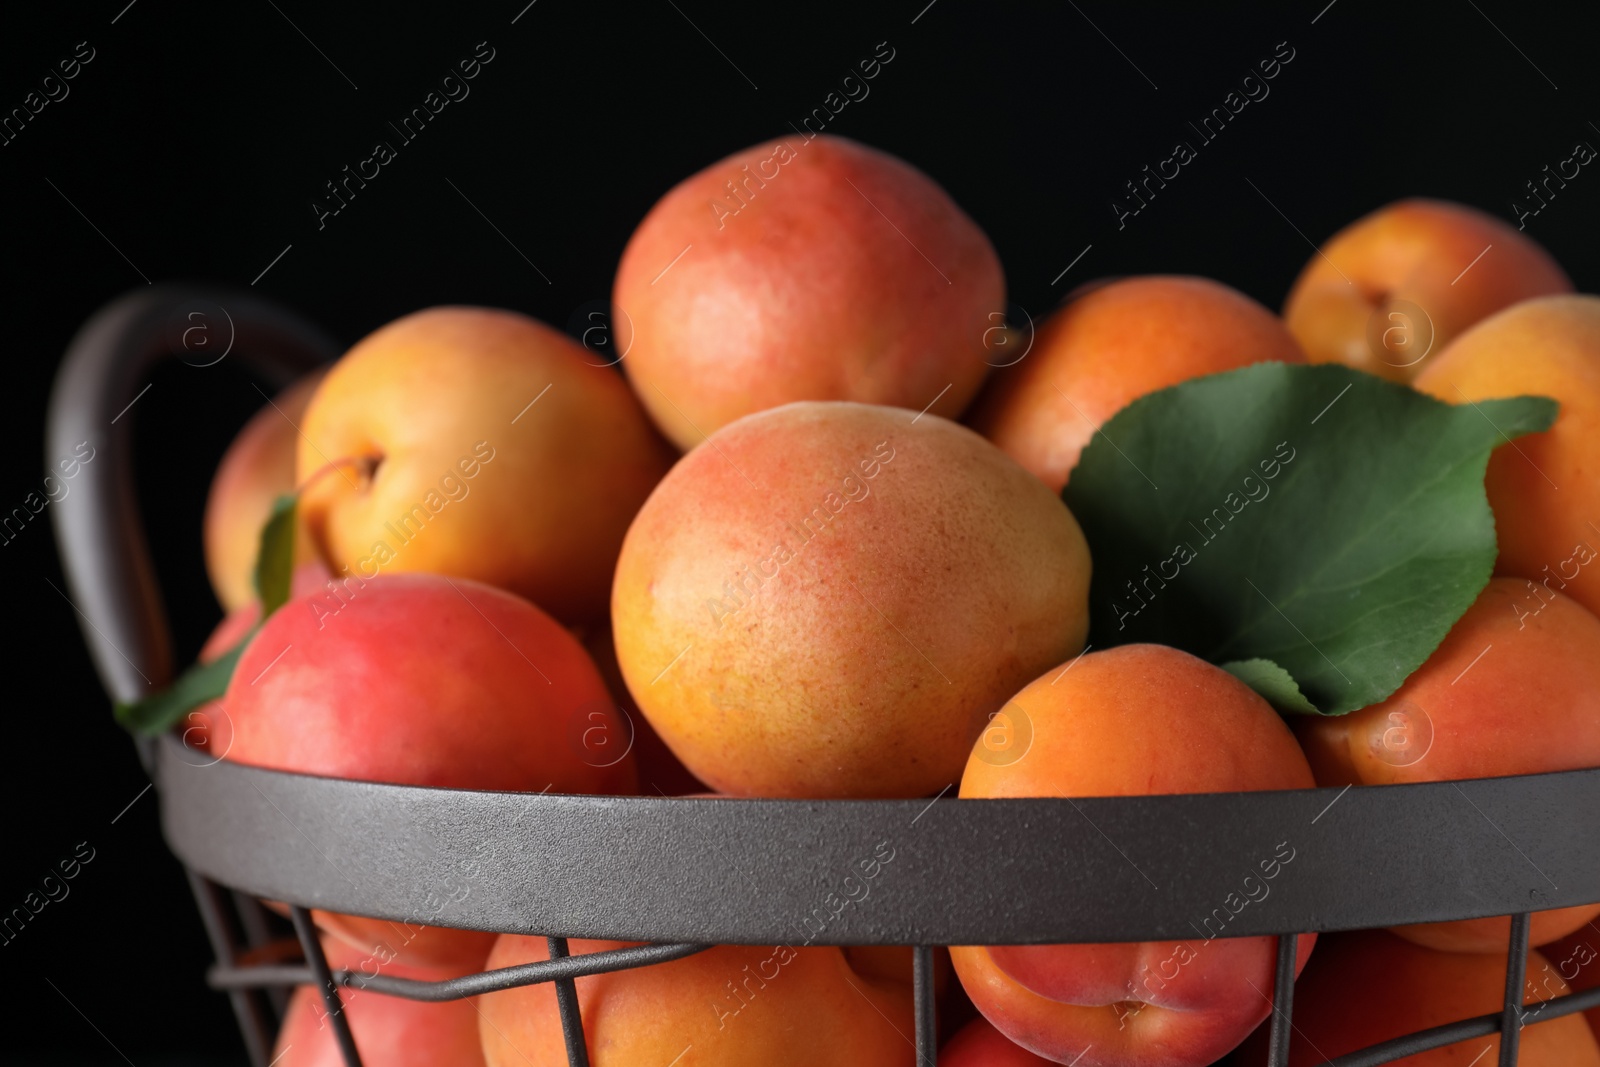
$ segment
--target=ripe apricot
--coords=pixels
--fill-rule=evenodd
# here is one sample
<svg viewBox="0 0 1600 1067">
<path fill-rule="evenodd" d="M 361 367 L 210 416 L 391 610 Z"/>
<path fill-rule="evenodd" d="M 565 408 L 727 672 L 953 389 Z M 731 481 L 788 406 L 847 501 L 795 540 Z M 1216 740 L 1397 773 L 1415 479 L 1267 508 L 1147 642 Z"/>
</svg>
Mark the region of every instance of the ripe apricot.
<svg viewBox="0 0 1600 1067">
<path fill-rule="evenodd" d="M 341 997 L 352 1036 L 364 1063 L 386 1067 L 482 1067 L 484 1062 L 479 1034 L 478 1013 L 472 999 L 432 1003 L 413 1001 L 355 988 L 342 988 Z M 271 1056 L 274 1067 L 345 1067 L 343 1058 L 318 989 L 301 985 L 293 993 Z M 324 946 L 330 968 L 430 981 L 457 977 L 455 970 L 410 967 L 374 956 L 331 939 Z"/>
<path fill-rule="evenodd" d="M 1442 781 L 1600 767 L 1600 621 L 1575 600 L 1542 588 L 1536 595 L 1520 579 L 1494 578 L 1450 631 L 1436 651 L 1384 702 L 1335 718 L 1297 715 L 1293 726 L 1321 786 Z M 1461 951 L 1490 951 L 1508 945 L 1511 920 L 1501 917 L 1402 927 L 1395 932 L 1431 947 Z M 1600 904 L 1536 912 L 1533 919 L 1532 943 L 1538 945 L 1566 935 L 1600 913 Z M 1485 818 L 1463 799 L 1461 818 Z"/>
<path fill-rule="evenodd" d="M 940 1049 L 939 1060 L 940 1067 L 1050 1067 L 1055 1061 L 1043 1058 L 1013 1042 L 986 1020 L 980 1017 L 967 1024 Z"/>
<path fill-rule="evenodd" d="M 212 587 L 225 612 L 235 612 L 255 600 L 253 575 L 259 548 L 261 531 L 277 498 L 295 489 L 295 458 L 298 441 L 297 426 L 325 371 L 319 370 L 304 376 L 275 397 L 247 422 L 229 446 L 215 472 L 207 498 L 203 521 L 204 558 Z M 315 561 L 315 548 L 302 523 L 296 529 L 295 560 L 300 563 Z"/>
<path fill-rule="evenodd" d="M 1093 797 L 1310 788 L 1313 776 L 1289 729 L 1266 701 L 1234 676 L 1179 649 L 1136 643 L 1090 653 L 1046 673 L 1016 694 L 1001 713 L 1010 732 L 1001 746 L 975 745 L 960 787 L 962 797 Z M 1197 939 L 1171 942 L 952 947 L 955 971 L 981 1013 L 1014 1043 L 1060 1063 L 1082 1056 L 1081 1067 L 1205 1067 L 1234 1047 L 1269 1013 L 1277 943 L 1273 937 L 1228 938 L 1226 924 L 1208 925 Z M 1267 897 L 1271 882 L 1296 855 L 1294 843 L 1262 841 L 1260 868 L 1240 875 Z M 1298 962 L 1303 967 L 1316 935 L 1301 935 Z"/>
<path fill-rule="evenodd" d="M 1590 922 L 1566 937 L 1543 947 L 1541 951 L 1547 962 L 1546 967 L 1536 972 L 1530 970 L 1529 982 L 1536 985 L 1549 982 L 1552 973 L 1576 992 L 1586 991 L 1600 986 L 1600 923 Z M 1600 1039 L 1600 1007 L 1595 1007 L 1584 1013 L 1591 1027 Z"/>
<path fill-rule="evenodd" d="M 1490 457 L 1485 485 L 1495 518 L 1499 550 L 1496 573 L 1526 579 L 1573 598 L 1600 615 L 1600 456 L 1600 296 L 1574 295 L 1528 300 L 1478 324 L 1448 347 L 1415 379 L 1416 388 L 1454 405 L 1492 398 L 1531 394 L 1553 397 L 1561 407 L 1552 429 L 1501 445 Z"/>
<path fill-rule="evenodd" d="M 832 947 L 720 946 L 676 961 L 576 979 L 575 983 L 592 1067 L 635 1067 L 652 1063 L 677 1067 L 789 1067 L 914 1067 L 911 991 L 902 983 L 854 973 L 840 949 Z M 487 1067 L 564 1067 L 567 1063 L 554 987 L 544 984 L 487 994 L 480 998 L 481 1032 Z M 488 958 L 491 969 L 549 959 L 545 938 L 505 935 Z M 568 944 L 573 955 L 623 947 L 621 942 L 576 940 Z"/>
<path fill-rule="evenodd" d="M 1307 261 L 1285 304 L 1284 317 L 1311 362 L 1340 362 L 1395 381 L 1410 381 L 1429 366 L 1456 337 L 1481 320 L 1520 301 L 1549 294 L 1571 292 L 1571 282 L 1549 254 L 1531 238 L 1501 220 L 1465 205 L 1440 200 L 1408 199 L 1389 204 L 1340 230 Z"/>
<path fill-rule="evenodd" d="M 986 235 L 937 184 L 919 170 L 888 154 L 840 137 L 815 135 L 767 141 L 713 164 L 669 191 L 640 223 L 623 253 L 614 285 L 615 332 L 623 366 L 658 427 L 683 450 L 741 416 L 800 400 L 843 400 L 910 407 L 956 418 L 988 372 L 986 338 L 1001 325 L 1005 296 L 1002 268 Z"/>
<path fill-rule="evenodd" d="M 1505 992 L 1506 959 L 1503 953 L 1479 954 L 1445 953 L 1418 946 L 1380 930 L 1328 935 L 1296 985 L 1289 1067 L 1315 1067 L 1331 1059 L 1405 1034 L 1501 1011 Z M 1520 1038 L 1519 1067 L 1598 1067 L 1600 1049 L 1581 1015 L 1539 1021 L 1537 1003 L 1567 991 L 1558 981 L 1527 983 L 1525 1025 Z M 1393 1067 L 1459 1067 L 1496 1063 L 1500 1042 L 1498 1035 L 1470 1039 L 1393 1061 Z M 1267 1027 L 1263 1026 L 1240 1053 L 1241 1064 L 1266 1064 Z M 1528 976 L 1544 975 L 1546 961 L 1538 952 L 1529 952 Z"/>
<path fill-rule="evenodd" d="M 449 788 L 570 793 L 629 793 L 636 787 L 631 756 L 606 766 L 591 758 L 574 733 L 590 710 L 612 710 L 600 674 L 574 637 L 543 612 L 514 595 L 463 579 L 411 573 L 341 587 L 343 600 L 326 591 L 292 600 L 272 615 L 245 650 L 223 700 L 233 735 L 227 758 L 243 763 L 309 774 Z M 361 948 L 384 950 L 407 964 L 467 967 L 481 962 L 494 937 L 489 934 L 318 913 L 323 928 Z M 440 899 L 440 921 L 448 923 L 448 901 L 459 886 L 441 884 L 424 888 Z M 347 878 L 381 877 L 381 872 L 343 872 Z"/>
<path fill-rule="evenodd" d="M 717 791 L 739 795 L 810 797 L 926 796 L 955 781 L 982 724 L 1025 681 L 1080 649 L 1086 632 L 1089 561 L 1081 529 L 1058 498 L 979 435 L 935 415 L 845 402 L 808 402 L 757 413 L 726 427 L 680 461 L 642 508 L 624 543 L 612 595 L 616 648 L 625 680 L 643 712 L 690 771 Z"/>
<path fill-rule="evenodd" d="M 477 580 L 524 596 L 565 623 L 602 619 L 618 548 L 635 511 L 670 465 L 671 449 L 658 437 L 623 380 L 569 337 L 521 314 L 484 308 L 440 307 L 402 317 L 361 340 L 333 366 L 306 408 L 297 460 L 302 518 L 334 575 L 368 581 L 380 573 L 431 572 Z"/>
<path fill-rule="evenodd" d="M 1300 347 L 1276 315 L 1234 289 L 1210 279 L 1182 276 L 1150 276 L 1115 280 L 1086 290 L 1047 319 L 1021 362 L 998 370 L 966 421 L 1058 493 L 1100 426 L 1135 399 L 1183 381 L 1264 361 L 1304 362 Z"/>
</svg>

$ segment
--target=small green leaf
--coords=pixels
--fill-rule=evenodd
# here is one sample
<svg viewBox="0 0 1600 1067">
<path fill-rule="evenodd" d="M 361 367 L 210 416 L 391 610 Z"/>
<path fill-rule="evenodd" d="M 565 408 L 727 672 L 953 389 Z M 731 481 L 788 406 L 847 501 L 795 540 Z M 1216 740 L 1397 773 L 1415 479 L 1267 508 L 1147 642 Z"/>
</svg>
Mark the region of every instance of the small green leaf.
<svg viewBox="0 0 1600 1067">
<path fill-rule="evenodd" d="M 297 495 L 291 493 L 280 496 L 274 503 L 271 513 L 261 532 L 257 561 L 254 573 L 254 583 L 262 608 L 261 617 L 263 621 L 289 599 L 294 562 L 296 527 Z"/>
<path fill-rule="evenodd" d="M 1224 662 L 1221 667 L 1248 685 L 1281 712 L 1300 714 L 1318 714 L 1317 708 L 1307 700 L 1288 671 L 1270 660 L 1261 658 Z"/>
<path fill-rule="evenodd" d="M 1088 537 L 1093 563 L 1090 640 L 1099 647 L 1135 642 L 1171 644 L 1219 664 L 1265 658 L 1287 672 L 1304 700 L 1325 714 L 1342 714 L 1386 699 L 1427 658 L 1487 583 L 1496 557 L 1495 527 L 1483 483 L 1489 452 L 1514 437 L 1550 427 L 1558 407 L 1548 398 L 1522 397 L 1455 406 L 1344 366 L 1264 363 L 1187 382 L 1143 397 L 1116 414 L 1088 446 L 1062 495 Z"/>
<path fill-rule="evenodd" d="M 117 722 L 130 731 L 145 735 L 158 735 L 171 729 L 192 710 L 212 700 L 222 698 L 243 651 L 255 633 L 254 629 L 239 644 L 218 658 L 207 663 L 191 666 L 167 689 L 132 703 L 116 703 L 114 713 Z"/>
</svg>

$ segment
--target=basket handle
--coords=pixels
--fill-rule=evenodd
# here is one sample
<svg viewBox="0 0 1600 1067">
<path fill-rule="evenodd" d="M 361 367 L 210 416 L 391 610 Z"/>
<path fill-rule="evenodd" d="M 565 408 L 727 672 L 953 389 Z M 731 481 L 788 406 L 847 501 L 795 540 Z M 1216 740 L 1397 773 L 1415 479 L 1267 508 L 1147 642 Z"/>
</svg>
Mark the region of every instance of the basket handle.
<svg viewBox="0 0 1600 1067">
<path fill-rule="evenodd" d="M 100 680 L 113 699 L 131 702 L 169 683 L 173 668 L 170 634 L 134 491 L 131 422 L 153 366 L 174 357 L 201 369 L 235 355 L 277 386 L 338 355 L 342 348 L 318 328 L 281 307 L 244 290 L 187 284 L 150 286 L 133 291 L 104 306 L 85 322 L 68 346 L 54 382 L 47 416 L 46 459 L 50 464 L 70 463 L 82 443 L 94 449 L 92 461 L 79 465 L 68 492 L 50 509 L 70 598 Z"/>
</svg>

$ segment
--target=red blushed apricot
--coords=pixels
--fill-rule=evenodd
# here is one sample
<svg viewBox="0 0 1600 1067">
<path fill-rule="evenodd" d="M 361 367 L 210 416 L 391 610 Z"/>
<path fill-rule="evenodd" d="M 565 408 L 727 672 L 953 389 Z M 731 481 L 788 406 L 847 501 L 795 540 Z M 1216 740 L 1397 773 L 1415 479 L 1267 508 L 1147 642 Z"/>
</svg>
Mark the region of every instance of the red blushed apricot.
<svg viewBox="0 0 1600 1067">
<path fill-rule="evenodd" d="M 844 400 L 903 407 L 956 418 L 975 393 L 989 368 L 986 341 L 1003 319 L 1005 292 L 1001 263 L 985 234 L 930 177 L 895 157 L 843 138 L 816 135 L 767 141 L 715 163 L 671 189 L 640 223 L 623 253 L 615 281 L 616 337 L 627 375 L 656 424 L 683 450 L 742 416 L 797 400 Z"/>
<path fill-rule="evenodd" d="M 547 614 L 514 595 L 466 580 L 414 574 L 381 577 L 357 586 L 341 586 L 342 600 L 325 591 L 291 600 L 270 617 L 243 654 L 223 700 L 233 735 L 227 758 L 243 763 L 308 774 L 447 788 L 567 793 L 631 793 L 636 783 L 632 757 L 599 767 L 579 741 L 583 719 L 592 710 L 612 711 L 600 673 L 575 639 Z M 467 967 L 482 962 L 494 935 L 319 913 L 324 929 L 360 948 L 391 952 L 404 963 Z M 448 900 L 456 886 L 437 886 L 440 921 L 448 921 Z"/>
<path fill-rule="evenodd" d="M 1464 205 L 1439 200 L 1409 199 L 1390 204 L 1342 229 L 1309 259 L 1285 302 L 1284 317 L 1312 363 L 1340 362 L 1395 381 L 1411 381 L 1440 355 L 1450 342 L 1480 320 L 1523 300 L 1573 290 L 1569 278 L 1541 246 L 1503 221 Z"/>
<path fill-rule="evenodd" d="M 1516 579 L 1494 578 L 1426 662 L 1385 702 L 1339 717 L 1297 716 L 1294 727 L 1320 785 L 1330 786 L 1427 782 L 1550 772 L 1600 766 L 1600 620 L 1572 599 Z M 1509 944 L 1510 918 L 1500 917 L 1396 928 L 1402 935 L 1437 949 L 1488 952 Z M 1534 913 L 1531 942 L 1537 946 L 1570 933 L 1600 913 L 1599 904 Z M 1462 818 L 1479 818 L 1463 800 Z"/>
<path fill-rule="evenodd" d="M 852 971 L 840 949 L 829 947 L 720 946 L 677 961 L 577 979 L 575 983 L 592 1067 L 636 1067 L 653 1064 L 677 1067 L 783 1067 L 913 1067 L 915 1056 L 910 988 L 900 982 L 877 979 Z M 479 998 L 483 1047 L 488 1067 L 567 1067 L 554 987 L 544 984 L 487 994 Z M 493 969 L 548 959 L 545 938 L 506 935 L 498 941 L 487 965 Z M 574 940 L 568 946 L 574 955 L 623 947 L 622 942 Z"/>
<path fill-rule="evenodd" d="M 987 1020 L 979 1018 L 966 1025 L 940 1049 L 938 1062 L 943 1067 L 1050 1067 L 1055 1061 L 1045 1059 L 1016 1044 L 993 1027 Z"/>
<path fill-rule="evenodd" d="M 1058 493 L 1099 427 L 1135 399 L 1189 379 L 1265 361 L 1299 363 L 1305 360 L 1298 344 L 1275 314 L 1231 287 L 1201 277 L 1151 276 L 1118 280 L 1088 290 L 1052 315 L 1038 332 L 1026 356 L 1016 365 L 999 369 L 966 421 Z"/>
<path fill-rule="evenodd" d="M 1503 1007 L 1506 965 L 1504 953 L 1474 954 L 1445 953 L 1423 948 L 1378 930 L 1328 935 L 1296 985 L 1289 1067 L 1316 1067 L 1331 1059 L 1396 1037 L 1487 1014 L 1498 1014 Z M 1521 1037 L 1519 1067 L 1598 1067 L 1600 1048 L 1581 1015 L 1540 1021 L 1536 1003 L 1567 992 L 1563 983 L 1528 982 L 1524 999 L 1526 1024 Z M 1466 1067 L 1497 1063 L 1499 1036 L 1470 1039 L 1394 1061 L 1394 1067 Z M 1267 1027 L 1262 1026 L 1241 1051 L 1238 1062 L 1253 1066 L 1267 1063 Z M 1546 960 L 1537 952 L 1530 952 L 1526 969 L 1530 977 L 1544 975 Z"/>
<path fill-rule="evenodd" d="M 1559 402 L 1560 410 L 1552 429 L 1501 445 L 1490 457 L 1485 486 L 1494 513 L 1499 549 L 1496 574 L 1522 578 L 1571 597 L 1600 615 L 1600 296 L 1577 295 L 1528 300 L 1480 323 L 1451 344 L 1416 379 L 1414 387 L 1448 403 L 1460 405 L 1485 399 L 1527 395 L 1549 396 Z"/>
<path fill-rule="evenodd" d="M 298 437 L 296 428 L 325 371 L 319 370 L 302 377 L 253 416 L 230 444 L 217 468 L 207 498 L 203 522 L 203 543 L 207 572 L 219 602 L 229 614 L 245 607 L 255 598 L 253 579 L 261 531 L 277 498 L 295 490 L 295 460 Z M 296 529 L 295 559 L 309 561 L 315 559 L 315 548 L 302 523 Z"/>
<path fill-rule="evenodd" d="M 1313 776 L 1289 729 L 1267 702 L 1228 672 L 1179 650 L 1157 645 L 1128 645 L 1089 654 L 1049 671 L 1016 695 L 1003 710 L 1016 738 L 1032 736 L 1020 756 L 986 746 L 987 734 L 974 749 L 960 787 L 962 797 L 1098 797 L 1310 788 Z M 1269 1012 L 1277 940 L 1271 937 L 1225 938 L 1221 927 L 1190 941 L 1116 944 L 953 947 L 955 971 L 980 1012 L 1009 1039 L 1040 1055 L 1065 1063 L 1081 1055 L 1081 1067 L 1203 1067 L 1235 1047 Z M 1240 873 L 1251 899 L 1263 899 L 1296 852 L 1292 842 L 1262 842 L 1260 868 Z M 1300 936 L 1298 964 L 1303 966 L 1315 942 L 1315 935 Z"/>
<path fill-rule="evenodd" d="M 340 991 L 352 1035 L 364 1063 L 386 1067 L 482 1067 L 484 1062 L 479 1035 L 478 1013 L 472 999 L 435 1003 L 418 1002 L 346 987 Z M 271 1056 L 274 1067 L 345 1067 L 319 991 L 304 985 L 294 991 Z M 459 976 L 455 970 L 408 967 L 376 957 L 331 940 L 324 947 L 331 968 L 431 981 Z"/>
<path fill-rule="evenodd" d="M 218 758 L 225 756 L 232 745 L 232 727 L 228 716 L 221 711 L 223 703 L 215 699 L 188 713 L 175 727 L 184 743 Z M 231 612 L 221 621 L 202 647 L 197 659 L 202 664 L 213 662 L 247 638 L 259 620 L 260 602 L 253 599 Z M 316 593 L 329 578 L 329 573 L 321 562 L 314 559 L 296 566 L 291 577 L 291 597 Z"/>
</svg>

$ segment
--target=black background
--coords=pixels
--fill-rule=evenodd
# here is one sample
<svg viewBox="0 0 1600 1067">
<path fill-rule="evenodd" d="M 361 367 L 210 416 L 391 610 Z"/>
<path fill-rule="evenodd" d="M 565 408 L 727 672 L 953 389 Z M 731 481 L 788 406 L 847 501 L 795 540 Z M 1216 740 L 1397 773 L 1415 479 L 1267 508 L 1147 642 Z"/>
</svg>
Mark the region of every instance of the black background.
<svg viewBox="0 0 1600 1067">
<path fill-rule="evenodd" d="M 229 5 L 115 0 L 0 15 L 0 110 L 10 110 L 84 40 L 96 56 L 0 155 L 5 285 L 1 511 L 41 487 L 44 406 L 57 361 L 79 322 L 108 300 L 148 281 L 214 281 L 247 286 L 288 247 L 254 288 L 301 311 L 347 343 L 403 313 L 441 302 L 514 307 L 561 327 L 606 294 L 630 230 L 670 185 L 723 155 L 788 131 L 886 40 L 896 57 L 827 128 L 903 156 L 941 182 L 992 237 L 1007 271 L 1012 301 L 1038 317 L 1075 285 L 1102 275 L 1181 271 L 1220 278 L 1276 309 L 1315 242 L 1383 202 L 1414 193 L 1463 200 L 1509 220 L 1521 186 L 1585 141 L 1600 146 L 1594 54 L 1600 8 L 1481 0 L 1433 5 L 1347 0 L 1242 5 L 1001 3 L 955 0 L 790 5 L 757 18 L 764 5 L 661 0 L 608 4 L 553 0 L 377 6 L 255 0 Z M 146 783 L 85 655 L 46 521 L 0 547 L 7 619 L 0 911 L 8 911 L 82 841 L 96 859 L 0 953 L 7 1062 L 171 1064 L 243 1062 L 226 1002 L 201 983 L 208 953 L 179 869 L 160 843 L 151 794 L 124 810 Z M 205 370 L 174 363 L 133 409 L 143 502 L 182 659 L 190 658 L 219 616 L 202 571 L 199 523 L 209 476 L 228 439 L 261 400 L 244 371 L 228 361 Z M 1295 51 L 1263 101 L 1253 103 L 1122 230 L 1109 206 L 1124 182 L 1155 163 L 1282 41 Z M 320 231 L 311 204 L 343 166 L 355 164 L 481 40 L 496 53 L 470 88 Z M 1600 176 L 1583 172 L 1527 226 L 1586 291 L 1600 285 Z"/>
</svg>

